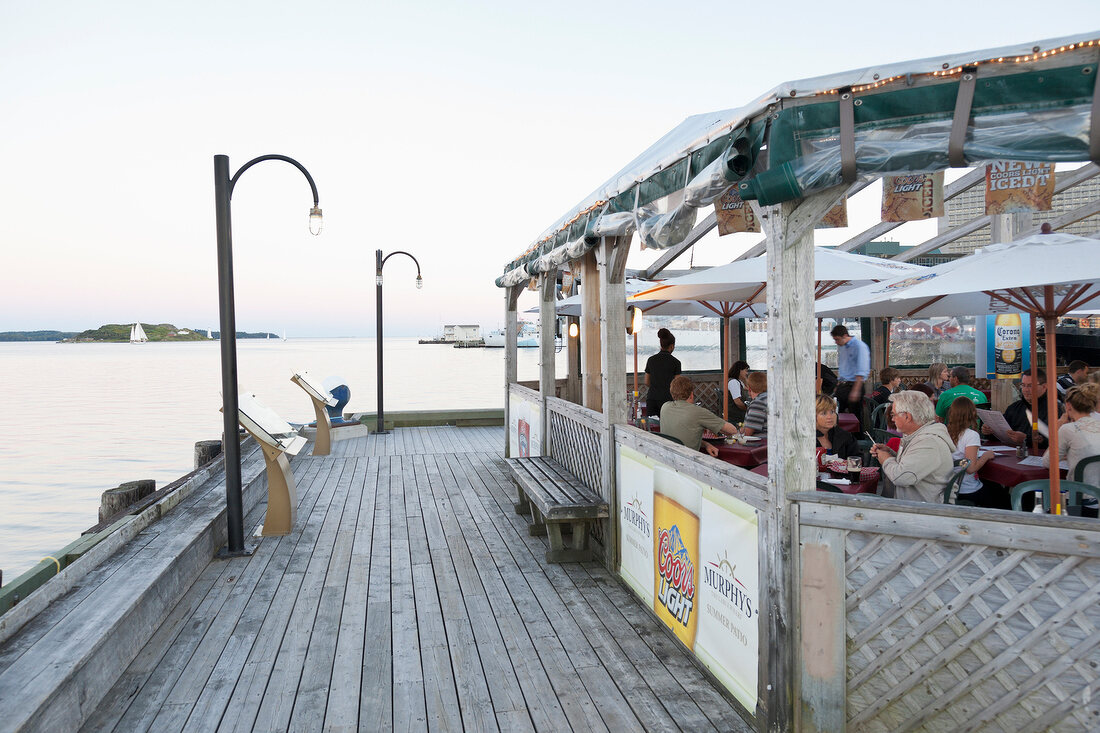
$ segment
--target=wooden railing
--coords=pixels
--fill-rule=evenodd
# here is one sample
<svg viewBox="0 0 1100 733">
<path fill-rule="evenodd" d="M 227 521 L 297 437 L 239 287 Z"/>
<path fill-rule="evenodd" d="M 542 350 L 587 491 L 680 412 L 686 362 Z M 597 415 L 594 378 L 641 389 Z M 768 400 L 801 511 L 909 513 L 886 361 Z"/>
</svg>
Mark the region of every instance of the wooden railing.
<svg viewBox="0 0 1100 733">
<path fill-rule="evenodd" d="M 795 610 L 800 611 L 794 648 L 801 651 L 801 730 L 895 731 L 912 730 L 1098 730 L 1100 716 L 1100 525 L 1093 521 L 1022 513 L 820 494 L 800 494 L 793 497 L 800 573 L 795 580 Z"/>
</svg>

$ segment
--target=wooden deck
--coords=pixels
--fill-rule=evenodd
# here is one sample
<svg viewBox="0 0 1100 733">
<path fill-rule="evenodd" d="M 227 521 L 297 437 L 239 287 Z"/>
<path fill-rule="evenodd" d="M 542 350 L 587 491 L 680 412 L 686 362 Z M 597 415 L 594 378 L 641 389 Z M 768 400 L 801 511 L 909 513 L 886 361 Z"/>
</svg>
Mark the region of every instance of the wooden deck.
<svg viewBox="0 0 1100 733">
<path fill-rule="evenodd" d="M 299 493 L 298 525 L 289 537 L 263 539 L 251 557 L 211 562 L 88 720 L 85 730 L 461 730 L 749 730 L 726 700 L 619 581 L 598 564 L 546 565 L 546 539 L 528 537 L 526 520 L 513 512 L 514 490 L 501 463 L 502 428 L 412 428 L 335 443 L 331 457 L 300 456 L 293 462 Z M 261 524 L 263 505 L 248 518 L 247 529 Z"/>
</svg>

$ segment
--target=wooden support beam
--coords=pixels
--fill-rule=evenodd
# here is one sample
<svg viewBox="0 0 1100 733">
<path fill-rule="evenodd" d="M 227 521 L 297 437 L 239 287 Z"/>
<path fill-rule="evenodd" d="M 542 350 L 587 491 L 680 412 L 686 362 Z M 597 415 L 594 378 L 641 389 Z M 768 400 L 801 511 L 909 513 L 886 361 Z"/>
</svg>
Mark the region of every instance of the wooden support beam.
<svg viewBox="0 0 1100 733">
<path fill-rule="evenodd" d="M 540 344 L 539 379 L 541 436 L 540 455 L 549 455 L 549 411 L 547 407 L 547 397 L 556 397 L 555 388 L 555 328 L 556 272 L 540 274 L 538 281 L 540 324 Z"/>
<path fill-rule="evenodd" d="M 596 263 L 595 253 L 590 251 L 582 259 L 582 276 L 581 303 L 582 307 L 581 324 L 582 372 L 582 405 L 597 411 L 602 411 L 602 393 L 600 353 L 601 332 L 600 325 L 600 279 Z"/>
<path fill-rule="evenodd" d="M 575 337 L 570 335 L 571 326 L 576 324 L 579 332 L 579 318 L 572 316 L 566 318 L 563 328 L 563 338 L 566 342 L 567 359 L 568 365 L 566 381 L 566 394 L 565 398 L 574 403 L 580 404 L 582 399 L 581 390 L 580 355 L 580 341 L 579 336 Z"/>
<path fill-rule="evenodd" d="M 602 370 L 601 388 L 603 396 L 603 412 L 606 426 L 602 433 L 601 494 L 611 506 L 619 506 L 616 489 L 613 426 L 628 423 L 628 415 L 626 367 L 626 310 L 625 271 L 631 237 L 603 238 L 596 250 L 600 278 L 601 322 L 604 337 L 600 339 Z M 619 532 L 618 511 L 607 522 L 607 539 L 604 561 L 609 570 L 616 571 L 619 563 Z"/>
<path fill-rule="evenodd" d="M 846 673 L 845 531 L 813 527 L 801 527 L 799 542 L 800 583 L 798 588 L 799 624 L 794 639 L 799 671 L 799 697 L 795 712 L 795 730 L 810 732 L 830 732 L 843 731 L 847 722 L 846 697 L 847 690 Z"/>
<path fill-rule="evenodd" d="M 505 440 L 504 453 L 505 457 L 510 457 L 510 451 L 508 437 L 508 428 L 510 424 L 510 385 L 518 381 L 518 319 L 517 304 L 519 295 L 522 290 L 521 285 L 504 288 L 505 298 L 505 425 Z"/>
<path fill-rule="evenodd" d="M 843 196 L 847 187 L 838 186 L 804 200 L 763 208 L 753 203 L 767 235 L 767 304 L 769 315 L 768 344 L 768 453 L 770 508 L 760 519 L 764 534 L 761 552 L 763 603 L 773 610 L 767 618 L 767 653 L 760 659 L 759 694 L 768 709 L 768 731 L 790 730 L 795 670 L 793 648 L 786 642 L 793 618 L 794 583 L 791 562 L 792 530 L 788 494 L 815 489 L 815 345 L 813 228 L 823 214 Z"/>
</svg>

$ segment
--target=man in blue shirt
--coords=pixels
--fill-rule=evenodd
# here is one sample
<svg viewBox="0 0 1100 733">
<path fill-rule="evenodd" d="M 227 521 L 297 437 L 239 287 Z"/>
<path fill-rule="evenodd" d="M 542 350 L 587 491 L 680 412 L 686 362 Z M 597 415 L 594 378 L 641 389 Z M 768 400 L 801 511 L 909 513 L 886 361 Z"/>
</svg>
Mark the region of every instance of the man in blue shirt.
<svg viewBox="0 0 1100 733">
<path fill-rule="evenodd" d="M 863 414 L 863 385 L 870 373 L 870 349 L 864 342 L 851 336 L 844 325 L 838 324 L 831 331 L 831 335 L 838 348 L 838 379 L 835 395 L 840 410 L 855 414 L 860 421 L 862 427 L 865 421 Z"/>
</svg>

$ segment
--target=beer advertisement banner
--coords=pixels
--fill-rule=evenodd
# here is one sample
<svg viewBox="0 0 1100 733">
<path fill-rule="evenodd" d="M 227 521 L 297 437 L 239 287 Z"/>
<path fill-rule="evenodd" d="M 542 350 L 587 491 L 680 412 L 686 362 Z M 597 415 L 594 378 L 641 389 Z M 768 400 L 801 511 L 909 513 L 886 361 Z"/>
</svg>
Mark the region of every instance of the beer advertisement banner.
<svg viewBox="0 0 1100 733">
<path fill-rule="evenodd" d="M 573 294 L 574 277 L 571 269 L 567 269 L 562 271 L 562 292 L 564 297 L 569 297 Z"/>
<path fill-rule="evenodd" d="M 983 367 L 988 379 L 1019 379 L 1025 371 L 1030 370 L 1030 315 L 1025 313 L 1004 313 L 986 317 L 985 345 L 984 354 L 980 348 L 978 353 L 984 356 L 984 364 L 976 364 L 975 373 L 982 374 Z"/>
<path fill-rule="evenodd" d="M 742 232 L 760 232 L 759 223 L 751 206 L 742 200 L 734 189 L 730 189 L 714 203 L 719 236 Z"/>
<path fill-rule="evenodd" d="M 944 173 L 940 172 L 884 177 L 883 182 L 883 191 L 881 211 L 881 221 L 886 222 L 916 221 L 944 216 L 944 200 L 943 193 Z"/>
<path fill-rule="evenodd" d="M 509 437 L 510 457 L 527 457 L 541 455 L 541 406 L 510 393 L 509 398 Z"/>
<path fill-rule="evenodd" d="M 847 197 L 845 196 L 840 202 L 824 214 L 822 218 L 817 224 L 815 228 L 842 228 L 848 226 L 847 207 Z"/>
<path fill-rule="evenodd" d="M 753 507 L 625 446 L 619 446 L 618 481 L 621 527 L 621 575 L 630 587 L 653 608 L 656 615 L 750 711 L 756 708 L 759 644 L 758 518 Z"/>
<path fill-rule="evenodd" d="M 1054 164 L 1041 162 L 997 161 L 986 166 L 986 215 L 996 215 L 1051 210 L 1055 183 Z"/>
</svg>

